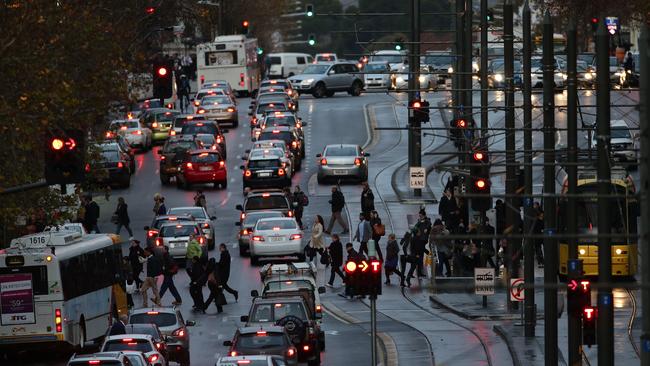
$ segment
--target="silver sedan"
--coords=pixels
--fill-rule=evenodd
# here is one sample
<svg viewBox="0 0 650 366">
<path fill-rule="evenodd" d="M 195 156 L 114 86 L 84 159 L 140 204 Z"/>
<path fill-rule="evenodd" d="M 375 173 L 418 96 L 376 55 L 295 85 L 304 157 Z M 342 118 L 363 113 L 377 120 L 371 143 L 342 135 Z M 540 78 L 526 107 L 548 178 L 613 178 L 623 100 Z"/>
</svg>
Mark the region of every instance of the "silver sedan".
<svg viewBox="0 0 650 366">
<path fill-rule="evenodd" d="M 197 114 L 201 115 L 204 118 L 215 121 L 218 123 L 230 123 L 233 127 L 237 127 L 239 122 L 236 105 L 226 96 L 206 96 L 201 101 L 197 109 Z"/>
<path fill-rule="evenodd" d="M 326 146 L 322 154 L 317 154 L 318 162 L 318 170 L 317 179 L 319 184 L 324 183 L 327 178 L 343 179 L 350 178 L 356 179 L 362 182 L 368 179 L 368 153 L 363 152 L 360 146 L 351 144 L 335 144 Z"/>
</svg>

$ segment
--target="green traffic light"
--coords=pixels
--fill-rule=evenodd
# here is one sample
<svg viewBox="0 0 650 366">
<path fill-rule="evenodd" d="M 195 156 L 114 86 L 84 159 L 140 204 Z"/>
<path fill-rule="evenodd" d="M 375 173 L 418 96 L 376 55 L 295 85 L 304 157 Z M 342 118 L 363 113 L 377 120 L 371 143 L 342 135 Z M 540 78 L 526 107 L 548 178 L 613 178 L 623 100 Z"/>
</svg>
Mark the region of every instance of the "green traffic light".
<svg viewBox="0 0 650 366">
<path fill-rule="evenodd" d="M 402 49 L 401 45 L 397 44 L 396 46 L 395 44 L 395 50 L 400 51 Z"/>
<path fill-rule="evenodd" d="M 262 55 L 264 52 L 264 50 L 260 47 L 257 48 L 257 53 L 258 55 Z"/>
<path fill-rule="evenodd" d="M 314 46 L 316 42 L 314 39 L 310 39 L 309 38 L 308 43 L 310 46 Z"/>
<path fill-rule="evenodd" d="M 308 11 L 306 15 L 308 16 L 306 17 L 312 17 L 314 15 L 312 11 Z"/>
</svg>

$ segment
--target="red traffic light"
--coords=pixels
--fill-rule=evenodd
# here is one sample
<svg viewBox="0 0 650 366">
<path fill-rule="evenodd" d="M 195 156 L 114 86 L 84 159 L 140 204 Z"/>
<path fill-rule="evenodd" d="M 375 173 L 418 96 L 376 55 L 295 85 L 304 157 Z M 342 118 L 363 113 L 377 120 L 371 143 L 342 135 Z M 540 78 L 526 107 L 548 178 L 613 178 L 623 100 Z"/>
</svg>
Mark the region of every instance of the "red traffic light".
<svg viewBox="0 0 650 366">
<path fill-rule="evenodd" d="M 155 11 L 155 7 L 151 6 L 149 6 L 145 8 L 145 12 L 150 15 L 154 13 Z"/>
<path fill-rule="evenodd" d="M 590 281 L 586 280 L 582 280 L 581 282 L 580 280 L 580 286 L 582 291 L 585 292 L 590 292 Z"/>
<path fill-rule="evenodd" d="M 583 308 L 583 319 L 587 321 L 591 321 L 595 319 L 596 318 L 597 310 L 594 308 L 590 306 Z"/>
<path fill-rule="evenodd" d="M 477 179 L 474 184 L 477 189 L 482 190 L 486 188 L 487 187 L 487 183 L 484 179 L 480 178 L 481 179 Z"/>
<path fill-rule="evenodd" d="M 167 68 L 165 67 L 160 67 L 157 71 L 158 75 L 161 76 L 166 76 L 168 72 Z"/>
<path fill-rule="evenodd" d="M 51 147 L 55 150 L 60 150 L 63 148 L 64 144 L 63 140 L 56 138 L 54 139 L 53 139 L 51 143 Z"/>
<path fill-rule="evenodd" d="M 373 273 L 377 273 L 381 271 L 381 261 L 377 260 L 373 260 L 370 262 L 370 266 Z"/>
<path fill-rule="evenodd" d="M 467 122 L 463 119 L 459 119 L 457 122 L 457 127 L 462 128 L 466 128 L 467 126 Z"/>
<path fill-rule="evenodd" d="M 75 140 L 71 138 L 64 139 L 60 138 L 53 138 L 50 145 L 53 150 L 59 151 L 65 148 L 68 150 L 73 150 L 77 145 Z"/>
<path fill-rule="evenodd" d="M 473 154 L 473 159 L 476 161 L 483 161 L 485 157 L 485 154 L 482 152 L 478 151 Z"/>
<path fill-rule="evenodd" d="M 243 27 L 248 27 L 249 25 L 249 21 L 245 20 L 242 22 Z"/>
<path fill-rule="evenodd" d="M 594 17 L 591 18 L 591 23 L 593 24 L 597 24 L 598 22 L 598 18 Z"/>
<path fill-rule="evenodd" d="M 418 101 L 416 101 L 412 103 L 412 108 L 419 108 L 421 107 L 421 103 Z"/>
<path fill-rule="evenodd" d="M 353 273 L 355 272 L 357 268 L 357 264 L 355 262 L 351 261 L 350 261 L 346 263 L 345 267 L 345 271 L 348 273 Z"/>
</svg>

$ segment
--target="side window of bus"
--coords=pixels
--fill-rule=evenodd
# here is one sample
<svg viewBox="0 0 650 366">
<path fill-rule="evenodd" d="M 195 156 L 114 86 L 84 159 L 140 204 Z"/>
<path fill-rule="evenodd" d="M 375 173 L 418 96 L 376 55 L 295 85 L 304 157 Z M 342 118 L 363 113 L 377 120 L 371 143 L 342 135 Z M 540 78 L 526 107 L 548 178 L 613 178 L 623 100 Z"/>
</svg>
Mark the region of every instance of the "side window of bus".
<svg viewBox="0 0 650 366">
<path fill-rule="evenodd" d="M 306 64 L 306 62 L 305 57 L 299 56 L 301 57 L 297 57 L 297 64 L 301 65 Z"/>
</svg>

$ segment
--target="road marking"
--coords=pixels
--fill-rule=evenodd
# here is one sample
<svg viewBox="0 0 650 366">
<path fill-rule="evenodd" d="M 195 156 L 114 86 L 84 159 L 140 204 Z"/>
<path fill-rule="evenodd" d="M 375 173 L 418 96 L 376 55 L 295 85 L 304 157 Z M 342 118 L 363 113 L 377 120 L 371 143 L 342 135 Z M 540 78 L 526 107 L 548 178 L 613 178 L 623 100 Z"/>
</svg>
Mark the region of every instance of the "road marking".
<svg viewBox="0 0 650 366">
<path fill-rule="evenodd" d="M 232 192 L 228 192 L 225 198 L 221 201 L 220 206 L 221 207 L 223 207 L 229 200 L 232 195 Z"/>
<path fill-rule="evenodd" d="M 240 149 L 243 148 L 243 144 L 238 144 L 238 146 Z"/>
<path fill-rule="evenodd" d="M 312 196 L 316 195 L 317 178 L 315 173 L 314 175 L 311 175 L 308 181 L 308 194 Z"/>
</svg>

